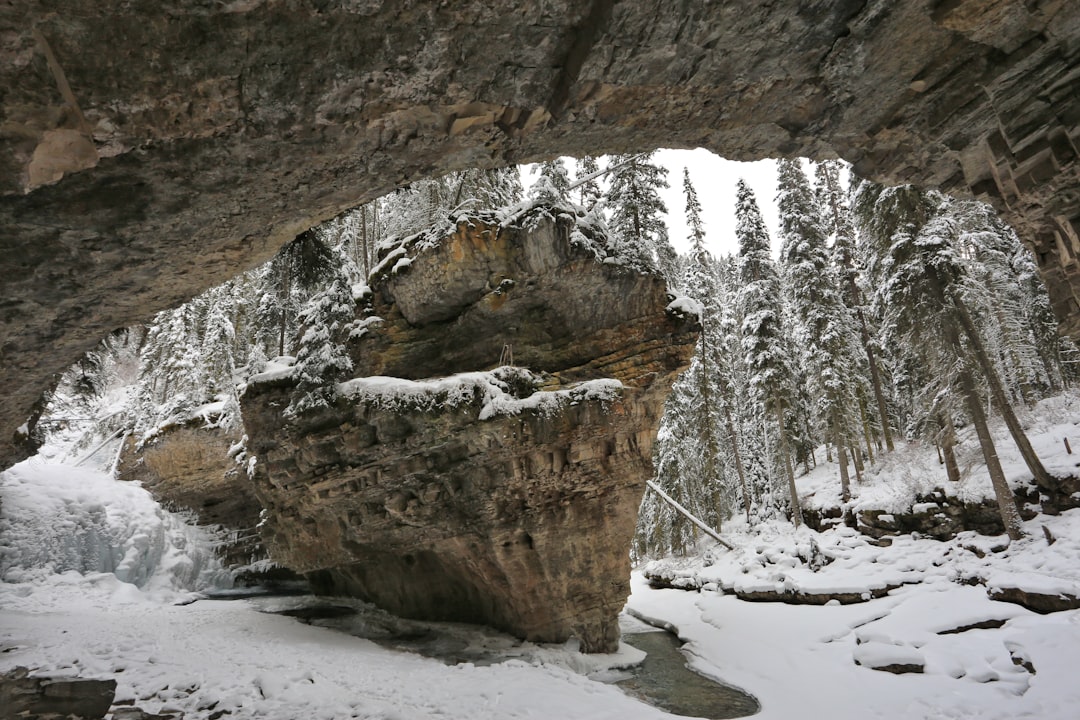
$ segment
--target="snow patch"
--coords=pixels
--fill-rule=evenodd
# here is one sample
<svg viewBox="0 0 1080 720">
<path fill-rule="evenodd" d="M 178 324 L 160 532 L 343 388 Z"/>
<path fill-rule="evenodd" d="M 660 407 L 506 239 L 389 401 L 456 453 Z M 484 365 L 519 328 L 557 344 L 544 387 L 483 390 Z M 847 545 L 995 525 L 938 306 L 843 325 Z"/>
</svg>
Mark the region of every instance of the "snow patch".
<svg viewBox="0 0 1080 720">
<path fill-rule="evenodd" d="M 385 409 L 413 408 L 422 411 L 430 411 L 439 407 L 455 408 L 476 402 L 480 404 L 479 420 L 486 420 L 497 416 L 516 415 L 526 411 L 535 411 L 542 415 L 552 415 L 564 407 L 586 401 L 611 402 L 618 398 L 624 388 L 621 382 L 611 379 L 590 380 L 564 389 L 548 391 L 536 391 L 523 398 L 515 397 L 507 380 L 538 384 L 539 378 L 521 369 L 501 368 L 495 371 L 463 373 L 447 377 L 416 381 L 393 377 L 377 376 L 358 378 L 341 383 L 336 386 L 338 394 L 355 402 L 370 403 Z"/>
</svg>

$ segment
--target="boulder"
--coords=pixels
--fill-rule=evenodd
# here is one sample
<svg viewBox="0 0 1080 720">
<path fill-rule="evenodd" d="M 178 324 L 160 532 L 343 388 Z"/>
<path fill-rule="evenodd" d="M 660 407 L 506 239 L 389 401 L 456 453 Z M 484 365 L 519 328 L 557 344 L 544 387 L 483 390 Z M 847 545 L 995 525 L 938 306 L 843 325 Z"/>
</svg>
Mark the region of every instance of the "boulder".
<svg viewBox="0 0 1080 720">
<path fill-rule="evenodd" d="M 1019 586 L 999 585 L 988 588 L 987 594 L 990 599 L 1019 605 L 1039 614 L 1046 614 L 1062 611 L 1080 609 L 1080 596 L 1068 593 L 1049 593 L 1026 589 Z"/>
<path fill-rule="evenodd" d="M 28 720 L 45 720 L 53 718 L 74 718 L 80 720 L 100 720 L 108 713 L 113 701 L 117 684 L 114 679 L 105 679 L 31 676 L 26 667 L 18 667 L 11 671 L 0 674 L 0 716 L 7 718 L 24 718 Z"/>
<path fill-rule="evenodd" d="M 575 635 L 585 651 L 612 652 L 619 643 L 618 614 L 629 592 L 629 549 L 646 480 L 652 476 L 652 448 L 667 392 L 693 352 L 699 319 L 678 310 L 661 279 L 620 264 L 568 217 L 540 209 L 512 226 L 472 217 L 439 243 L 412 245 L 388 255 L 373 289 L 372 304 L 350 349 L 359 378 L 338 385 L 331 404 L 292 416 L 287 411 L 295 390 L 289 375 L 253 379 L 241 401 L 251 453 L 255 455 L 254 489 L 266 508 L 263 534 L 273 558 L 306 575 L 318 591 L 358 596 L 406 617 L 487 623 L 533 641 L 560 642 Z M 512 353 L 515 366 L 499 366 Z"/>
</svg>

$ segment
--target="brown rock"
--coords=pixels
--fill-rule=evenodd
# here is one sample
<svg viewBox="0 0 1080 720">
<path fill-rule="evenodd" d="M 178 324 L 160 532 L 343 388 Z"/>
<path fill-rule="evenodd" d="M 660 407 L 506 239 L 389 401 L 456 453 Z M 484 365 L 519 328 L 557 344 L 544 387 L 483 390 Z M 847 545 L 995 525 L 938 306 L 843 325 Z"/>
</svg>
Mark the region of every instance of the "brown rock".
<svg viewBox="0 0 1080 720">
<path fill-rule="evenodd" d="M 113 703 L 117 682 L 113 679 L 69 678 L 54 678 L 30 675 L 26 667 L 18 667 L 11 671 L 0 675 L 0 717 L 32 720 L 54 718 L 75 718 L 89 720 L 103 719 Z"/>
<path fill-rule="evenodd" d="M 1080 608 L 1080 597 L 1065 593 L 1051 594 L 1026 590 L 1020 587 L 997 586 L 988 588 L 987 594 L 990 599 L 1017 604 L 1039 614 L 1046 614 Z"/>
<path fill-rule="evenodd" d="M 223 531 L 224 543 L 219 549 L 224 561 L 231 565 L 244 565 L 265 557 L 256 528 L 261 507 L 242 468 L 228 454 L 229 447 L 239 439 L 220 429 L 182 426 L 171 426 L 139 449 L 131 438 L 126 443 L 118 470 L 119 480 L 138 481 L 166 508 L 173 511 L 190 511 L 200 525 L 217 526 Z"/>
<path fill-rule="evenodd" d="M 555 156 L 700 146 L 739 161 L 778 156 L 844 157 L 862 175 L 886 182 L 914 182 L 991 200 L 1035 251 L 1064 332 L 1080 333 L 1080 4 L 1064 0 L 964 0 L 941 3 L 756 3 L 532 0 L 303 3 L 115 0 L 56 2 L 19 0 L 0 5 L 0 318 L 0 457 L 10 463 L 28 451 L 26 432 L 13 436 L 53 377 L 110 331 L 142 321 L 270 257 L 280 245 L 310 226 L 417 178 L 475 166 L 494 166 Z M 70 133 L 89 133 L 92 149 Z"/>
<path fill-rule="evenodd" d="M 353 349 L 359 374 L 395 375 L 342 384 L 333 406 L 286 419 L 291 390 L 287 381 L 252 383 L 242 401 L 250 450 L 257 458 L 256 491 L 268 511 L 264 531 L 274 558 L 307 575 L 318 591 L 357 595 L 403 616 L 487 623 L 535 641 L 556 642 L 576 635 L 586 651 L 614 651 L 619 635 L 617 616 L 629 592 L 628 552 L 664 400 L 675 377 L 688 361 L 696 338 L 697 322 L 665 311 L 669 299 L 661 280 L 597 260 L 586 246 L 572 242 L 573 222 L 539 216 L 533 229 L 503 228 L 476 220 L 463 224 L 446 241 L 417 255 L 406 271 L 386 274 L 374 290 L 382 326 L 360 338 Z M 533 371 L 504 367 L 489 372 L 423 381 L 409 379 L 493 368 L 504 346 L 513 344 L 515 361 Z"/>
</svg>

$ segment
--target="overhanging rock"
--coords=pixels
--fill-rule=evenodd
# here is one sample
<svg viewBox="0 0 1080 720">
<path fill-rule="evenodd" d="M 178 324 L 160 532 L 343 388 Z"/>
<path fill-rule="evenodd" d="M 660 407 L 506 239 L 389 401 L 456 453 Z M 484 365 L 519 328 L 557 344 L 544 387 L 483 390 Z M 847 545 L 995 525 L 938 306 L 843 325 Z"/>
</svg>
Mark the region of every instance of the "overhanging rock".
<svg viewBox="0 0 1080 720">
<path fill-rule="evenodd" d="M 524 0 L 411 0 L 407 2 L 254 0 L 232 2 L 119 0 L 19 0 L 0 4 L 0 371 L 0 460 L 11 464 L 32 451 L 34 403 L 55 376 L 112 330 L 141 322 L 263 261 L 305 229 L 408 182 L 465 168 L 669 147 L 705 147 L 734 160 L 781 156 L 843 157 L 862 175 L 882 182 L 912 182 L 991 200 L 1035 252 L 1063 331 L 1080 336 L 1080 4 L 1072 0 L 825 1 L 792 3 Z"/>
<path fill-rule="evenodd" d="M 680 311 L 659 279 L 620 264 L 564 215 L 554 218 L 540 211 L 519 227 L 505 227 L 475 219 L 463 222 L 442 242 L 425 248 L 414 245 L 383 263 L 388 269 L 374 289 L 374 311 L 381 319 L 352 346 L 355 365 L 364 377 L 338 385 L 332 405 L 290 419 L 285 416 L 293 386 L 289 376 L 272 376 L 252 384 L 242 400 L 245 424 L 256 463 L 255 488 L 266 509 L 265 535 L 274 558 L 309 576 L 319 590 L 360 596 L 404 616 L 488 623 L 534 641 L 558 642 L 576 635 L 585 651 L 612 651 L 619 641 L 617 616 L 629 591 L 629 548 L 645 480 L 652 475 L 652 447 L 667 391 L 691 355 L 697 332 L 697 317 Z M 512 350 L 516 366 L 497 366 L 504 347 Z"/>
</svg>

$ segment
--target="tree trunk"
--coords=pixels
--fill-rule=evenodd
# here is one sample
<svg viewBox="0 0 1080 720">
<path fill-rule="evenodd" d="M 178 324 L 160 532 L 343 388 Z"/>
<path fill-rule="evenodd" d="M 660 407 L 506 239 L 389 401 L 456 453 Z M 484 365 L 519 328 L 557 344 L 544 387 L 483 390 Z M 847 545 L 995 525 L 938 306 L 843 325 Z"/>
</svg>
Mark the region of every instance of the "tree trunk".
<svg viewBox="0 0 1080 720">
<path fill-rule="evenodd" d="M 867 452 L 868 459 L 871 465 L 874 463 L 874 459 L 871 433 L 869 427 L 869 423 L 866 412 L 865 402 L 859 397 L 859 406 Z M 891 441 L 891 433 L 889 436 L 889 451 L 894 450 Z"/>
<path fill-rule="evenodd" d="M 988 386 L 993 404 L 1002 416 L 1027 466 L 1032 473 L 1037 485 L 1045 487 L 1052 486 L 1051 478 L 1032 447 L 1008 400 L 1000 380 L 985 350 L 973 321 L 965 305 L 960 297 L 954 294 L 952 298 L 958 319 Z"/>
<path fill-rule="evenodd" d="M 285 353 L 285 341 L 287 321 L 287 308 L 289 305 L 289 296 L 291 292 L 291 268 L 287 267 L 283 270 L 284 273 L 283 284 L 279 309 L 280 317 L 278 351 L 278 356 L 283 356 Z"/>
<path fill-rule="evenodd" d="M 881 423 L 882 432 L 888 452 L 894 452 L 894 445 L 889 420 L 886 401 L 882 388 L 882 384 L 875 354 L 871 344 L 868 326 L 862 308 L 857 305 L 856 312 L 860 328 L 860 337 L 868 361 L 873 391 Z M 849 277 L 849 281 L 852 287 L 853 297 L 857 300 L 859 296 L 857 287 L 853 277 Z"/>
<path fill-rule="evenodd" d="M 722 501 L 722 495 L 719 490 L 718 471 L 717 473 L 719 451 L 716 439 L 716 430 L 713 425 L 712 396 L 709 379 L 708 364 L 710 349 L 708 344 L 705 324 L 703 319 L 701 335 L 701 382 L 700 387 L 705 413 L 702 430 L 705 434 L 705 449 L 706 453 L 705 464 L 708 485 L 716 514 L 716 530 L 721 531 L 721 520 L 726 513 Z"/>
<path fill-rule="evenodd" d="M 801 508 L 799 504 L 792 463 L 784 423 L 782 406 L 778 399 L 774 398 L 775 411 L 778 428 L 780 447 L 780 451 L 783 456 L 789 489 L 793 523 L 798 528 L 803 522 L 803 518 Z"/>
<path fill-rule="evenodd" d="M 1012 492 L 1008 485 L 995 448 L 987 423 L 987 419 L 970 372 L 965 368 L 960 372 L 959 379 L 973 421 L 990 477 L 1003 523 L 1010 539 L 1017 540 L 1023 537 L 1022 521 Z"/>
<path fill-rule="evenodd" d="M 690 521 L 696 528 L 701 530 L 727 548 L 733 550 L 737 548 L 719 535 L 719 532 L 709 527 L 706 523 L 695 516 L 688 510 L 669 495 L 657 484 L 653 481 L 649 480 L 645 482 L 649 488 L 653 490 L 666 502 L 681 515 Z"/>
<path fill-rule="evenodd" d="M 944 427 L 942 432 L 941 447 L 948 478 L 950 482 L 960 482 L 960 473 L 954 449 L 956 442 L 956 436 L 951 417 L 946 416 L 943 423 Z"/>
<path fill-rule="evenodd" d="M 846 504 L 850 501 L 850 485 L 847 454 L 845 446 L 845 440 L 842 434 L 837 431 L 834 438 L 837 450 L 837 454 L 839 465 L 841 488 L 841 496 L 842 502 Z M 844 510 L 846 515 L 847 509 Z"/>
<path fill-rule="evenodd" d="M 732 448 L 734 459 L 743 497 L 747 522 L 749 525 L 751 518 L 751 500 L 748 489 L 745 473 L 733 420 L 729 406 L 726 402 L 724 406 L 725 420 Z"/>
</svg>

